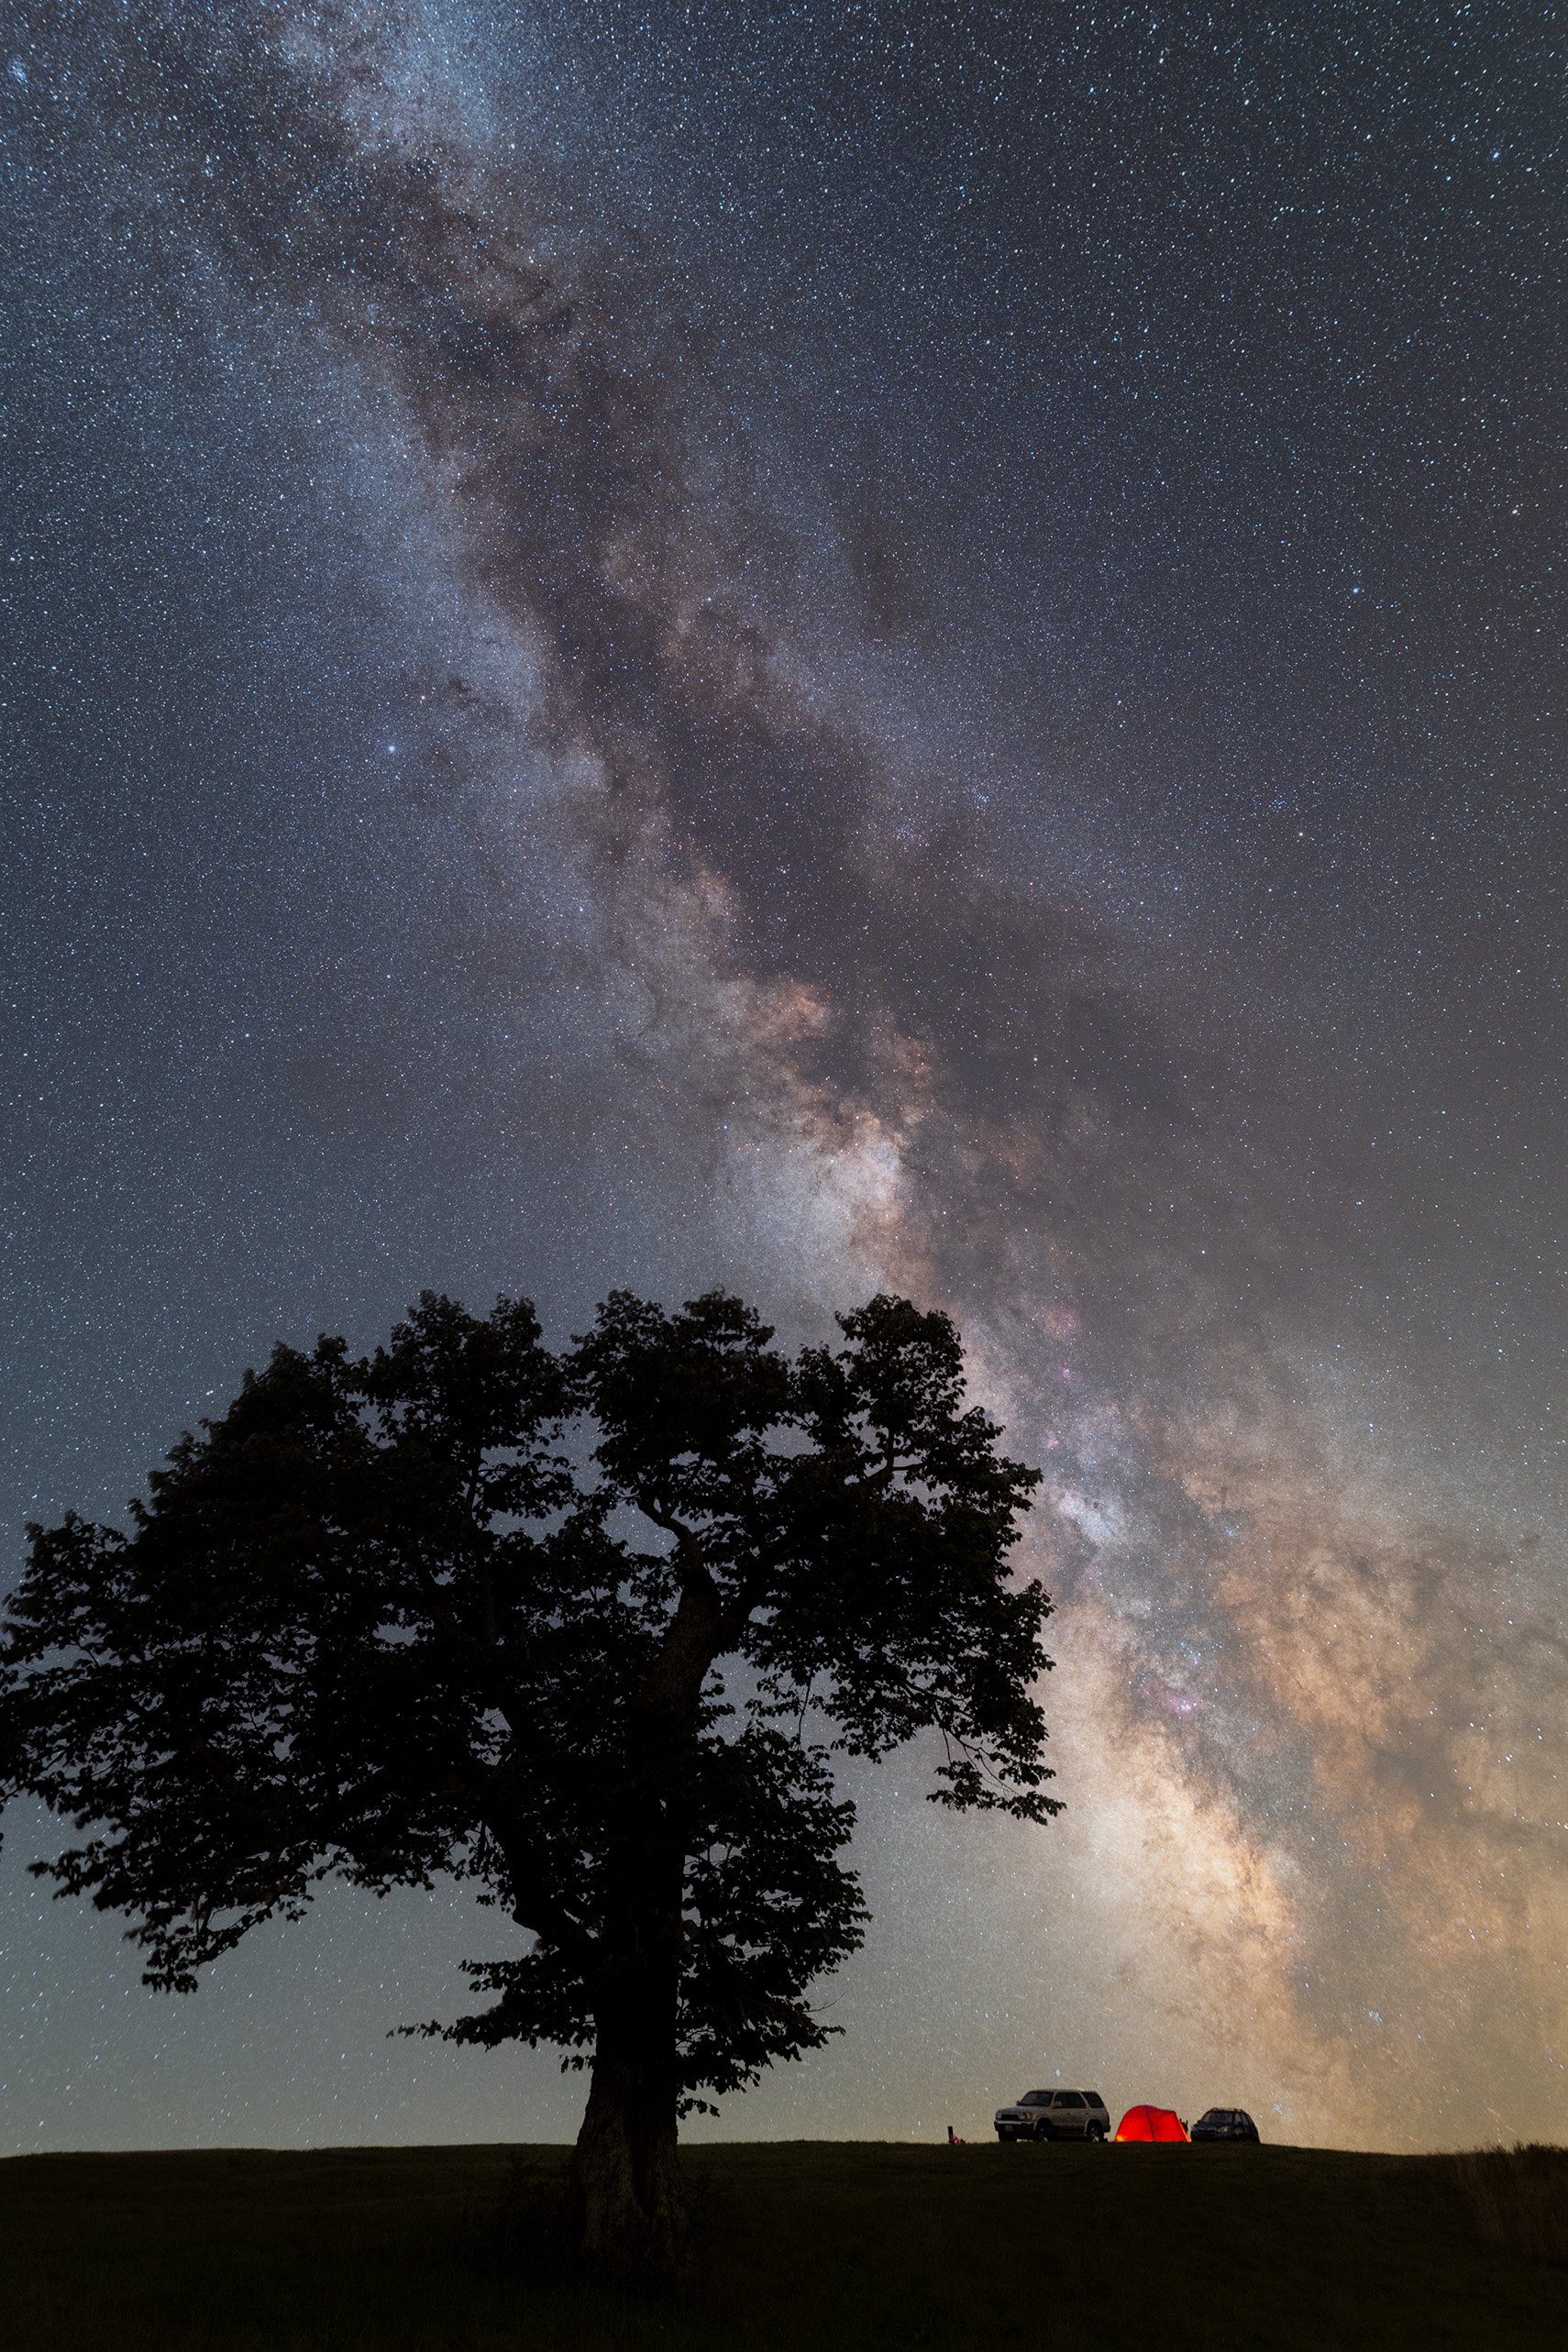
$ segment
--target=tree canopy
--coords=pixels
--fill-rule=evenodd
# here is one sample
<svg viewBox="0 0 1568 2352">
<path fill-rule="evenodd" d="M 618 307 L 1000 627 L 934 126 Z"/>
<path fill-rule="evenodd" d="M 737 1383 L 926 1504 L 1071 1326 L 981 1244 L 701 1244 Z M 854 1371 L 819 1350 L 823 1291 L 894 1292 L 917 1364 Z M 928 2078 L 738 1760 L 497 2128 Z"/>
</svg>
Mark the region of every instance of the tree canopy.
<svg viewBox="0 0 1568 2352">
<path fill-rule="evenodd" d="M 357 1359 L 339 1338 L 277 1351 L 221 1416 L 179 1441 L 122 1531 L 77 1518 L 37 1529 L 0 1649 L 0 1790 L 39 1795 L 83 1833 L 43 1873 L 129 1919 L 150 1983 L 179 1992 L 263 1919 L 299 1916 L 328 1874 L 379 1892 L 456 1875 L 525 1930 L 525 1947 L 469 1967 L 482 2005 L 430 2029 L 476 2042 L 550 2042 L 594 2070 L 578 2163 L 585 2240 L 613 2252 L 668 2251 L 679 2226 L 673 2155 L 678 2112 L 823 2042 L 809 1986 L 859 1943 L 865 1907 L 842 1855 L 854 1816 L 834 1787 L 829 1744 L 873 1759 L 922 1731 L 935 1736 L 934 1801 L 1043 1821 L 1056 1810 L 1042 1754 L 1043 1588 L 1010 1578 L 1008 1557 L 1038 1474 L 1001 1454 L 996 1423 L 965 1401 L 960 1339 L 949 1320 L 885 1295 L 839 1320 L 843 1344 L 787 1355 L 741 1300 L 713 1292 L 677 1312 L 615 1292 L 585 1338 L 553 1354 L 527 1302 L 502 1300 L 485 1318 L 426 1293 L 385 1346 Z"/>
</svg>

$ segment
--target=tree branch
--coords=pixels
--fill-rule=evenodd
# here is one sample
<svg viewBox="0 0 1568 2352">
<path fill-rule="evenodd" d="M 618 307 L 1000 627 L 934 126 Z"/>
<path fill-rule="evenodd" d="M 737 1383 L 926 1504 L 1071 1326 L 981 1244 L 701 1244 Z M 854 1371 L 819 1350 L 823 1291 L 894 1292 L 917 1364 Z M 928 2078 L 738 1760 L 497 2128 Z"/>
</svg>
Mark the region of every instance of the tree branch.
<svg viewBox="0 0 1568 2352">
<path fill-rule="evenodd" d="M 522 1825 L 514 1797 L 504 1786 L 506 1768 L 499 1765 L 484 1771 L 480 1784 L 483 1821 L 506 1863 L 515 1919 L 532 1932 L 547 1935 L 558 1947 L 581 1960 L 594 1950 L 593 1934 L 551 1887 L 536 1842 Z"/>
</svg>

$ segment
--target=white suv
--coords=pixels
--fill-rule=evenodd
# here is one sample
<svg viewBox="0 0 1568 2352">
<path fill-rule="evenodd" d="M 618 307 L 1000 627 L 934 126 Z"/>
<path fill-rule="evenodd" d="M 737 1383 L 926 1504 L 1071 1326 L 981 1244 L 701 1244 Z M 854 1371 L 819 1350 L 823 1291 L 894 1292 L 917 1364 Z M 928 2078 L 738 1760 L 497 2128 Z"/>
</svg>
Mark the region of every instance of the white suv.
<svg viewBox="0 0 1568 2352">
<path fill-rule="evenodd" d="M 1033 2090 L 1025 2093 L 1015 2104 L 997 2110 L 994 2121 L 999 2141 L 1076 2139 L 1102 2143 L 1109 2140 L 1110 2126 L 1108 2110 L 1098 2092 Z"/>
</svg>

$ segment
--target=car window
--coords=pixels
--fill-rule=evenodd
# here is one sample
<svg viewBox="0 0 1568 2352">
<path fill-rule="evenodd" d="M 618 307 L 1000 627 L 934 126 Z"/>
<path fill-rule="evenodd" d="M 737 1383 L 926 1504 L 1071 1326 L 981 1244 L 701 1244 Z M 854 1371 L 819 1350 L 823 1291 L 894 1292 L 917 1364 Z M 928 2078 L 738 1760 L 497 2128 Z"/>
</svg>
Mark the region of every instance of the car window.
<svg viewBox="0 0 1568 2352">
<path fill-rule="evenodd" d="M 1084 2095 L 1078 2093 L 1068 2092 L 1059 2094 L 1057 2104 L 1068 2107 L 1081 2109 L 1086 2105 Z"/>
<path fill-rule="evenodd" d="M 1090 2091 L 1084 2094 L 1088 2104 L 1098 2106 L 1103 2106 L 1104 2103 L 1098 2092 Z"/>
<path fill-rule="evenodd" d="M 1052 2094 L 1046 2091 L 1035 2090 L 1025 2093 L 1018 2104 L 1021 2106 L 1032 2107 L 1047 2105 L 1051 2104 Z"/>
</svg>

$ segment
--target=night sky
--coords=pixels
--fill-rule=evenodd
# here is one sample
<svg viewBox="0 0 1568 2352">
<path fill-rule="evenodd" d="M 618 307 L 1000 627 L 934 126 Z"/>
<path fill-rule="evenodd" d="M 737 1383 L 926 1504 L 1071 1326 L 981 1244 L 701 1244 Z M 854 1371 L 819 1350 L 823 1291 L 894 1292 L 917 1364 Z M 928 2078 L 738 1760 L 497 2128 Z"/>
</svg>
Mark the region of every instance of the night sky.
<svg viewBox="0 0 1568 2352">
<path fill-rule="evenodd" d="M 1244 2104 L 1270 2138 L 1413 2147 L 1568 2134 L 1568 1863 L 1563 1516 L 1564 267 L 1568 11 L 1533 6 L 624 5 L 24 4 L 6 12 L 0 111 L 12 219 L 5 241 L 4 1544 L 70 1506 L 117 1519 L 150 1464 L 281 1338 L 375 1340 L 420 1288 L 531 1295 L 560 1342 L 609 1288 L 742 1290 L 795 1342 L 883 1285 L 954 1311 L 1011 1450 L 1048 1471 L 1026 1549 L 1058 1599 L 1046 1702 L 1064 1817 L 1046 1831 L 936 1814 L 917 1752 L 851 1775 L 873 1929 L 821 2000 L 845 2036 L 698 2128 L 735 2137 L 979 2133 L 999 2101 L 1053 2080 L 1179 2107 Z M 458 1961 L 512 1947 L 463 1897 L 325 1894 L 306 1924 L 260 1933 L 184 2002 L 147 1993 L 115 1920 L 48 1900 L 23 1865 L 59 1832 L 17 1809 L 0 1880 L 0 2140 L 6 2148 L 570 2137 L 583 2090 L 545 2054 L 461 2052 L 387 2034 L 464 2001 Z"/>
</svg>

